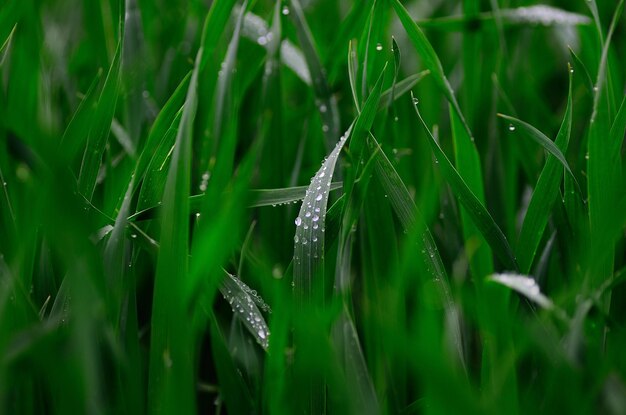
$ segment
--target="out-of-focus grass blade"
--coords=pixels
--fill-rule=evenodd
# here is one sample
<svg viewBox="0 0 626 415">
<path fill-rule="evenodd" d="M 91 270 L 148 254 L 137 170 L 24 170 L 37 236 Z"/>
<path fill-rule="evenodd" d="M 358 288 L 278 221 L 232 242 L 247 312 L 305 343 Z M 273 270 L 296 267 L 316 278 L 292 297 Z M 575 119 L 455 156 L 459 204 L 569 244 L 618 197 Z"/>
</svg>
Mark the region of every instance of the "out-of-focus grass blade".
<svg viewBox="0 0 626 415">
<path fill-rule="evenodd" d="M 523 222 L 518 241 L 516 252 L 522 273 L 529 273 L 538 247 L 540 242 L 554 202 L 557 197 L 563 169 L 555 156 L 549 155 L 536 185 Z M 569 70 L 569 89 L 565 114 L 555 142 L 556 146 L 565 152 L 569 144 L 572 120 L 572 74 Z"/>
<path fill-rule="evenodd" d="M 307 85 L 311 85 L 311 76 L 305 59 L 302 52 L 288 40 L 283 40 L 280 44 L 280 58 L 282 63 L 289 68 Z M 242 36 L 247 38 L 257 43 L 269 51 L 272 39 L 268 39 L 269 30 L 266 21 L 259 16 L 251 12 L 246 12 L 242 29 Z"/>
<path fill-rule="evenodd" d="M 326 139 L 327 150 L 332 149 L 339 134 L 340 128 L 339 113 L 336 99 L 333 95 L 328 83 L 325 71 L 322 65 L 315 47 L 313 37 L 307 23 L 299 0 L 290 0 L 290 15 L 295 26 L 299 41 L 312 78 L 312 83 L 316 99 L 316 105 L 319 111 L 323 126 L 323 132 Z"/>
<path fill-rule="evenodd" d="M 503 273 L 499 274 L 494 274 L 489 277 L 490 280 L 498 283 L 514 290 L 523 295 L 543 308 L 549 310 L 553 309 L 555 307 L 553 302 L 548 298 L 542 294 L 539 287 L 533 278 L 523 275 L 507 273 Z"/>
<path fill-rule="evenodd" d="M 502 24 L 507 26 L 518 25 L 564 26 L 590 25 L 592 21 L 588 16 L 572 12 L 546 5 L 534 5 L 534 6 L 514 8 L 515 9 L 500 9 L 499 14 Z M 421 27 L 449 31 L 463 31 L 470 27 L 475 27 L 478 25 L 495 24 L 496 18 L 494 12 L 484 12 L 474 16 L 449 16 L 427 20 L 417 21 Z"/>
<path fill-rule="evenodd" d="M 97 107 L 97 99 L 98 101 L 97 89 L 103 71 L 99 70 L 73 116 L 64 133 L 60 143 L 61 150 L 60 153 L 68 160 L 72 160 L 75 154 L 88 138 L 93 116 Z"/>
<path fill-rule="evenodd" d="M 514 117 L 502 114 L 498 114 L 498 116 L 510 122 L 509 130 L 515 131 L 518 128 L 524 132 L 529 137 L 540 145 L 558 160 L 570 175 L 572 178 L 581 195 L 580 188 L 576 179 L 564 155 L 555 143 L 544 134 L 533 126 Z"/>
<path fill-rule="evenodd" d="M 406 232 L 413 231 L 420 232 L 421 255 L 427 268 L 433 277 L 450 325 L 451 333 L 461 366 L 465 367 L 465 362 L 459 314 L 452 297 L 445 268 L 433 238 L 406 186 L 372 134 L 370 134 L 368 144 L 371 152 L 376 151 L 376 175 L 388 197 L 390 203 L 402 226 Z"/>
<path fill-rule="evenodd" d="M 463 179 L 447 157 L 433 136 L 420 114 L 417 103 L 413 100 L 415 110 L 423 128 L 427 135 L 429 143 L 444 176 L 461 203 L 462 203 L 472 220 L 503 264 L 511 270 L 518 270 L 518 265 L 506 238 L 487 210 L 467 185 Z"/>
<path fill-rule="evenodd" d="M 446 97 L 461 121 L 470 137 L 472 137 L 471 131 L 463 115 L 450 84 L 446 77 L 441 63 L 432 46 L 422 31 L 409 14 L 399 0 L 392 0 L 392 4 L 410 40 L 417 51 L 427 69 L 429 69 L 436 83 Z"/>
<path fill-rule="evenodd" d="M 243 322 L 245 326 L 264 350 L 268 349 L 270 332 L 266 322 L 258 307 L 260 307 L 266 312 L 270 311 L 269 306 L 252 290 L 237 277 L 227 273 L 220 286 L 220 291 L 231 307 L 236 316 Z"/>
<path fill-rule="evenodd" d="M 165 414 L 174 412 L 191 413 L 195 412 L 193 353 L 194 346 L 193 330 L 190 324 L 180 324 L 189 319 L 186 298 L 186 281 L 188 277 L 189 231 L 189 200 L 191 173 L 191 154 L 194 120 L 198 102 L 197 91 L 198 75 L 203 54 L 202 45 L 197 54 L 194 68 L 190 82 L 170 166 L 163 199 L 163 210 L 160 245 L 155 278 L 152 311 L 152 326 L 150 347 L 148 404 L 151 412 Z"/>
<path fill-rule="evenodd" d="M 393 87 L 386 90 L 381 94 L 381 98 L 379 108 L 380 109 L 388 108 L 393 102 L 401 97 L 408 92 L 418 83 L 426 76 L 431 72 L 429 70 L 425 70 L 418 73 L 409 76 L 395 83 Z"/>
<path fill-rule="evenodd" d="M 358 75 L 358 56 L 355 43 L 352 39 L 349 43 L 348 52 L 348 71 L 350 86 L 354 103 L 356 108 L 359 113 L 360 111 L 361 103 L 359 98 L 357 85 Z"/>
<path fill-rule="evenodd" d="M 92 126 L 90 130 L 86 148 L 84 154 L 79 176 L 78 185 L 79 192 L 89 200 L 91 200 L 94 191 L 99 170 L 114 114 L 118 96 L 120 73 L 120 65 L 123 34 L 123 29 L 122 34 L 115 53 L 111 66 L 109 70 L 95 111 L 93 115 Z"/>
</svg>

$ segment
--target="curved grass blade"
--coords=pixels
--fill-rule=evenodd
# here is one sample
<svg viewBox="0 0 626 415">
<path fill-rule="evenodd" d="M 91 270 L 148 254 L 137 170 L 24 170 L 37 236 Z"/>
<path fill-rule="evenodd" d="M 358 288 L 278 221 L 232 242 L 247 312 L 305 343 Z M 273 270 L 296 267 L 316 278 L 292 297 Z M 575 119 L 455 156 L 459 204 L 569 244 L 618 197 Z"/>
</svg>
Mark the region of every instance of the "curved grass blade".
<svg viewBox="0 0 626 415">
<path fill-rule="evenodd" d="M 227 274 L 220 285 L 220 291 L 231 307 L 236 316 L 240 319 L 259 344 L 265 351 L 269 346 L 269 340 L 270 332 L 267 324 L 258 307 L 267 312 L 271 312 L 269 308 L 262 299 L 236 276 L 226 273 Z"/>
<path fill-rule="evenodd" d="M 421 256 L 435 283 L 450 326 L 451 333 L 461 366 L 465 367 L 465 362 L 459 313 L 452 297 L 445 268 L 433 238 L 407 188 L 405 184 L 385 154 L 374 136 L 370 134 L 368 142 L 371 153 L 376 151 L 376 175 L 388 197 L 389 201 L 405 232 L 416 231 L 420 233 Z"/>
<path fill-rule="evenodd" d="M 297 187 L 270 189 L 251 189 L 249 192 L 249 200 L 248 207 L 252 208 L 257 207 L 274 206 L 295 203 L 305 198 L 308 186 L 297 186 Z M 161 205 L 155 205 L 137 212 L 128 218 L 129 221 L 141 221 L 155 218 L 159 213 L 161 209 Z M 200 194 L 189 197 L 190 209 L 190 214 L 195 214 L 200 213 L 202 206 L 204 194 Z M 343 182 L 332 182 L 329 190 L 332 191 L 342 188 Z"/>
<path fill-rule="evenodd" d="M 512 270 L 518 270 L 517 263 L 506 238 L 487 210 L 475 195 L 469 188 L 445 154 L 435 139 L 422 118 L 416 103 L 414 99 L 413 101 L 415 110 L 423 128 L 427 135 L 429 143 L 444 176 L 458 198 L 491 248 L 505 266 Z"/>
<path fill-rule="evenodd" d="M 500 117 L 510 122 L 514 130 L 518 128 L 526 133 L 526 135 L 536 142 L 557 159 L 571 176 L 578 190 L 579 194 L 582 194 L 580 187 L 565 157 L 557 145 L 544 134 L 533 126 L 514 117 L 502 114 L 496 114 Z"/>
<path fill-rule="evenodd" d="M 429 69 L 437 85 L 442 91 L 458 116 L 470 137 L 473 136 L 469 127 L 463 115 L 450 84 L 446 77 L 441 63 L 431 44 L 399 0 L 392 0 L 392 5 L 396 12 L 411 42 L 414 46 L 427 69 Z"/>
<path fill-rule="evenodd" d="M 551 300 L 541 293 L 540 289 L 536 282 L 533 278 L 523 275 L 507 273 L 501 273 L 499 274 L 494 274 L 489 277 L 489 280 L 496 282 L 509 288 L 523 295 L 543 308 L 547 310 L 551 310 L 555 308 L 554 304 Z"/>
<path fill-rule="evenodd" d="M 547 160 L 540 175 L 524 218 L 517 245 L 516 252 L 522 273 L 528 273 L 531 268 L 554 202 L 559 192 L 559 186 L 563 170 L 555 156 L 550 155 Z M 569 143 L 572 121 L 572 74 L 569 70 L 569 89 L 565 114 L 555 142 L 556 146 L 566 152 Z"/>
</svg>

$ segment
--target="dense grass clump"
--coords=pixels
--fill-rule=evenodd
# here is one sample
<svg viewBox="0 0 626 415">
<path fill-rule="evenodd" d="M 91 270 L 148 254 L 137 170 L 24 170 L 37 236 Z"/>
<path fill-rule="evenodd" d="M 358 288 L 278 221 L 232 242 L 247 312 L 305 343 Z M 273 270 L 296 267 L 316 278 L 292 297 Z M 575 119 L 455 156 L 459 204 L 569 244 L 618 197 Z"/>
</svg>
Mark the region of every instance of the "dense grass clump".
<svg viewBox="0 0 626 415">
<path fill-rule="evenodd" d="M 623 165 L 626 122 L 626 28 L 622 1 L 493 0 L 489 1 L 177 0 L 3 0 L 0 9 L 0 414 L 210 414 L 416 414 L 626 413 L 626 172 Z"/>
</svg>

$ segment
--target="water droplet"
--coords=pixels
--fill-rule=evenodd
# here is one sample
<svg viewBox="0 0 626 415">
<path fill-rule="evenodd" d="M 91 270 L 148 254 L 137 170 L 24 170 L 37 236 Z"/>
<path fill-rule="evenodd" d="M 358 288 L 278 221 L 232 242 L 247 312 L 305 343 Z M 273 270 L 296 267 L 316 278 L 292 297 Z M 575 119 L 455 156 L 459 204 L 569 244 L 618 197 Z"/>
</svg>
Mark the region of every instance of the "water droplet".
<svg viewBox="0 0 626 415">
<path fill-rule="evenodd" d="M 137 238 L 137 234 L 131 234 L 131 238 L 136 239 Z"/>
<path fill-rule="evenodd" d="M 318 239 L 315 235 L 312 239 L 313 242 L 317 242 L 318 240 Z"/>
<path fill-rule="evenodd" d="M 399 120 L 398 116 L 395 116 L 394 119 L 395 122 L 398 122 Z"/>
<path fill-rule="evenodd" d="M 295 220 L 295 224 L 296 226 L 300 226 L 302 222 L 301 218 L 298 216 Z"/>
<path fill-rule="evenodd" d="M 312 227 L 314 230 L 317 230 L 319 226 L 317 223 L 314 223 Z"/>
<path fill-rule="evenodd" d="M 379 51 L 381 51 L 383 48 L 382 44 L 380 43 L 379 42 L 376 46 L 376 50 Z"/>
<path fill-rule="evenodd" d="M 313 222 L 316 222 L 320 219 L 318 215 L 314 215 L 312 219 Z"/>
<path fill-rule="evenodd" d="M 594 86 L 593 89 L 594 92 L 597 92 L 598 90 L 598 86 Z"/>
<path fill-rule="evenodd" d="M 325 172 L 322 172 L 319 177 L 322 178 L 325 176 Z"/>
<path fill-rule="evenodd" d="M 510 124 L 509 123 L 508 130 L 511 131 L 515 131 L 516 127 L 514 125 Z"/>
<path fill-rule="evenodd" d="M 318 207 L 316 207 L 315 210 L 316 213 L 319 213 L 320 212 L 320 208 Z"/>
<path fill-rule="evenodd" d="M 589 160 L 589 155 L 587 152 L 585 155 L 585 159 L 588 160 Z"/>
<path fill-rule="evenodd" d="M 266 338 L 266 334 L 262 329 L 260 330 L 259 330 L 257 334 L 258 334 L 258 335 L 261 339 L 265 339 Z"/>
<path fill-rule="evenodd" d="M 257 43 L 262 46 L 266 45 L 268 42 L 268 38 L 265 36 L 261 36 L 257 39 Z"/>
<path fill-rule="evenodd" d="M 323 132 L 325 132 L 325 133 L 329 131 L 329 129 L 328 125 L 324 124 L 322 127 Z"/>
<path fill-rule="evenodd" d="M 309 227 L 306 223 L 303 225 L 303 229 L 305 229 L 305 230 L 309 229 Z"/>
<path fill-rule="evenodd" d="M 311 212 L 309 211 L 308 210 L 305 214 L 305 217 L 309 218 L 311 216 Z"/>
<path fill-rule="evenodd" d="M 302 244 L 305 245 L 308 243 L 307 239 L 305 238 L 302 239 Z"/>
<path fill-rule="evenodd" d="M 288 6 L 286 5 L 284 6 L 283 6 L 282 10 L 282 14 L 286 16 L 289 15 L 290 11 Z"/>
<path fill-rule="evenodd" d="M 419 103 L 419 99 L 415 97 L 413 97 L 412 101 L 414 105 L 420 104 Z"/>
<path fill-rule="evenodd" d="M 325 113 L 327 110 L 327 106 L 325 104 L 321 104 L 319 108 L 320 112 Z"/>
<path fill-rule="evenodd" d="M 574 69 L 572 68 L 570 68 L 569 72 L 573 74 L 574 73 Z"/>
<path fill-rule="evenodd" d="M 323 196 L 323 194 L 321 193 L 319 194 L 318 194 L 315 200 L 317 201 L 321 201 Z"/>
</svg>

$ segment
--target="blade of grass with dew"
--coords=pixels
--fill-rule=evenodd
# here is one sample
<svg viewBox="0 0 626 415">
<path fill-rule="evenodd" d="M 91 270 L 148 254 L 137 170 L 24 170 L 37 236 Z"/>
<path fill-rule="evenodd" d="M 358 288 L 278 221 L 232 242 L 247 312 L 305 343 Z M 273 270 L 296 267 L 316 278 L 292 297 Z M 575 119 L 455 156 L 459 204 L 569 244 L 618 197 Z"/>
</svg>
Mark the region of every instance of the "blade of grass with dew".
<svg viewBox="0 0 626 415">
<path fill-rule="evenodd" d="M 389 199 L 390 203 L 405 232 L 414 231 L 420 232 L 420 242 L 422 258 L 433 278 L 451 326 L 453 342 L 461 365 L 465 368 L 465 362 L 460 324 L 460 320 L 456 306 L 453 301 L 446 272 L 442 260 L 432 236 L 406 186 L 372 134 L 370 134 L 368 144 L 370 151 L 377 151 L 376 164 L 376 175 Z"/>
<path fill-rule="evenodd" d="M 611 92 L 607 80 L 608 54 L 612 36 L 614 32 L 625 2 L 621 0 L 615 10 L 606 40 L 603 46 L 601 58 L 599 64 L 598 75 L 594 89 L 595 95 L 588 136 L 588 153 L 587 166 L 589 219 L 591 234 L 591 261 L 589 273 L 590 282 L 592 287 L 599 287 L 605 279 L 612 275 L 614 254 L 604 255 L 604 252 L 614 252 L 614 241 L 606 238 L 607 233 L 613 227 L 616 220 L 615 208 L 623 191 L 620 182 L 621 174 L 618 170 L 619 166 L 619 154 L 611 153 L 615 148 L 619 148 L 619 144 L 607 143 L 607 137 L 611 138 L 610 129 L 612 122 L 610 99 Z M 603 305 L 603 311 L 607 312 L 609 305 L 608 298 Z M 620 143 L 624 137 L 618 137 Z"/>
<path fill-rule="evenodd" d="M 187 414 L 195 412 L 193 355 L 194 343 L 192 328 L 187 324 L 180 323 L 188 320 L 185 289 L 188 276 L 189 232 L 189 206 L 191 155 L 194 119 L 197 108 L 197 87 L 199 66 L 202 61 L 203 49 L 201 45 L 197 55 L 186 98 L 174 149 L 164 193 L 161 238 L 155 278 L 152 311 L 152 326 L 150 347 L 148 403 L 149 410 L 154 413 L 170 413 L 177 410 Z"/>
<path fill-rule="evenodd" d="M 520 265 L 521 273 L 528 273 L 532 266 L 534 258 L 554 203 L 558 195 L 563 169 L 557 158 L 550 153 L 539 177 L 526 212 L 518 240 L 516 251 L 517 258 Z M 572 73 L 569 69 L 569 84 L 567 104 L 563 120 L 554 144 L 565 153 L 569 144 L 572 121 Z"/>
<path fill-rule="evenodd" d="M 444 176 L 450 185 L 452 189 L 483 236 L 503 264 L 511 270 L 518 270 L 518 265 L 506 238 L 487 210 L 464 181 L 445 154 L 431 133 L 423 119 L 418 109 L 418 105 L 414 102 L 414 108 L 423 128 L 427 135 L 429 143 Z"/>
<path fill-rule="evenodd" d="M 319 111 L 322 122 L 322 128 L 326 141 L 327 152 L 333 149 L 336 139 L 339 135 L 340 127 L 339 113 L 336 99 L 333 95 L 328 83 L 325 71 L 322 65 L 315 47 L 313 37 L 307 23 L 299 0 L 290 0 L 290 11 L 289 15 L 295 27 L 300 44 L 312 78 L 312 84 L 316 99 L 316 105 Z"/>
<path fill-rule="evenodd" d="M 434 78 L 437 85 L 441 90 L 458 116 L 469 136 L 473 136 L 469 127 L 464 117 L 448 80 L 445 75 L 442 65 L 438 57 L 431 44 L 422 31 L 409 14 L 399 0 L 392 0 L 392 5 L 410 40 L 424 64 Z"/>
<path fill-rule="evenodd" d="M 369 24 L 364 26 L 361 37 L 360 59 L 361 67 L 361 96 L 364 100 L 369 93 L 370 85 L 374 84 L 375 74 L 379 72 L 386 63 L 384 54 L 380 53 L 384 48 L 383 43 L 383 39 L 385 27 L 384 26 L 387 19 L 388 10 L 386 2 L 375 0 L 371 8 L 369 18 Z"/>
<path fill-rule="evenodd" d="M 353 141 L 358 146 L 373 123 L 380 97 L 384 72 L 379 78 L 377 84 L 365 103 L 363 109 L 349 129 L 341 138 L 313 178 L 304 199 L 298 216 L 295 221 L 296 231 L 294 238 L 294 292 L 297 304 L 306 304 L 311 302 L 313 296 L 318 297 L 312 291 L 315 284 L 311 279 L 324 277 L 316 275 L 322 268 L 324 253 L 324 239 L 326 210 L 331 182 L 336 162 L 343 147 L 347 140 L 348 135 L 352 135 Z"/>
<path fill-rule="evenodd" d="M 118 95 L 120 75 L 121 47 L 123 36 L 123 28 L 122 26 L 120 39 L 112 62 L 107 75 L 93 118 L 80 170 L 78 181 L 78 191 L 89 200 L 91 200 L 95 189 L 97 176 L 99 170 L 114 114 Z"/>
<path fill-rule="evenodd" d="M 463 127 L 461 121 L 450 106 L 450 119 L 456 168 L 460 176 L 474 194 L 479 202 L 484 205 L 485 201 L 481 163 L 479 155 L 474 142 Z M 465 208 L 461 208 L 461 215 L 465 250 L 472 274 L 476 280 L 481 280 L 493 272 L 493 255 L 491 249 L 482 236 Z"/>
<path fill-rule="evenodd" d="M 510 124 L 513 128 L 513 132 L 518 128 L 526 134 L 530 138 L 534 140 L 559 161 L 572 178 L 576 186 L 579 190 L 579 194 L 581 194 L 579 185 L 564 155 L 556 144 L 540 131 L 531 125 L 514 117 L 502 114 L 498 114 L 499 117 L 510 122 Z M 511 130 L 510 125 L 509 130 Z"/>
<path fill-rule="evenodd" d="M 234 314 L 243 322 L 246 329 L 250 332 L 257 342 L 264 350 L 268 350 L 269 344 L 270 332 L 267 324 L 259 309 L 259 307 L 266 312 L 271 312 L 269 307 L 256 292 L 252 290 L 236 276 L 226 273 L 227 274 L 220 285 L 220 291 L 231 307 Z"/>
</svg>

